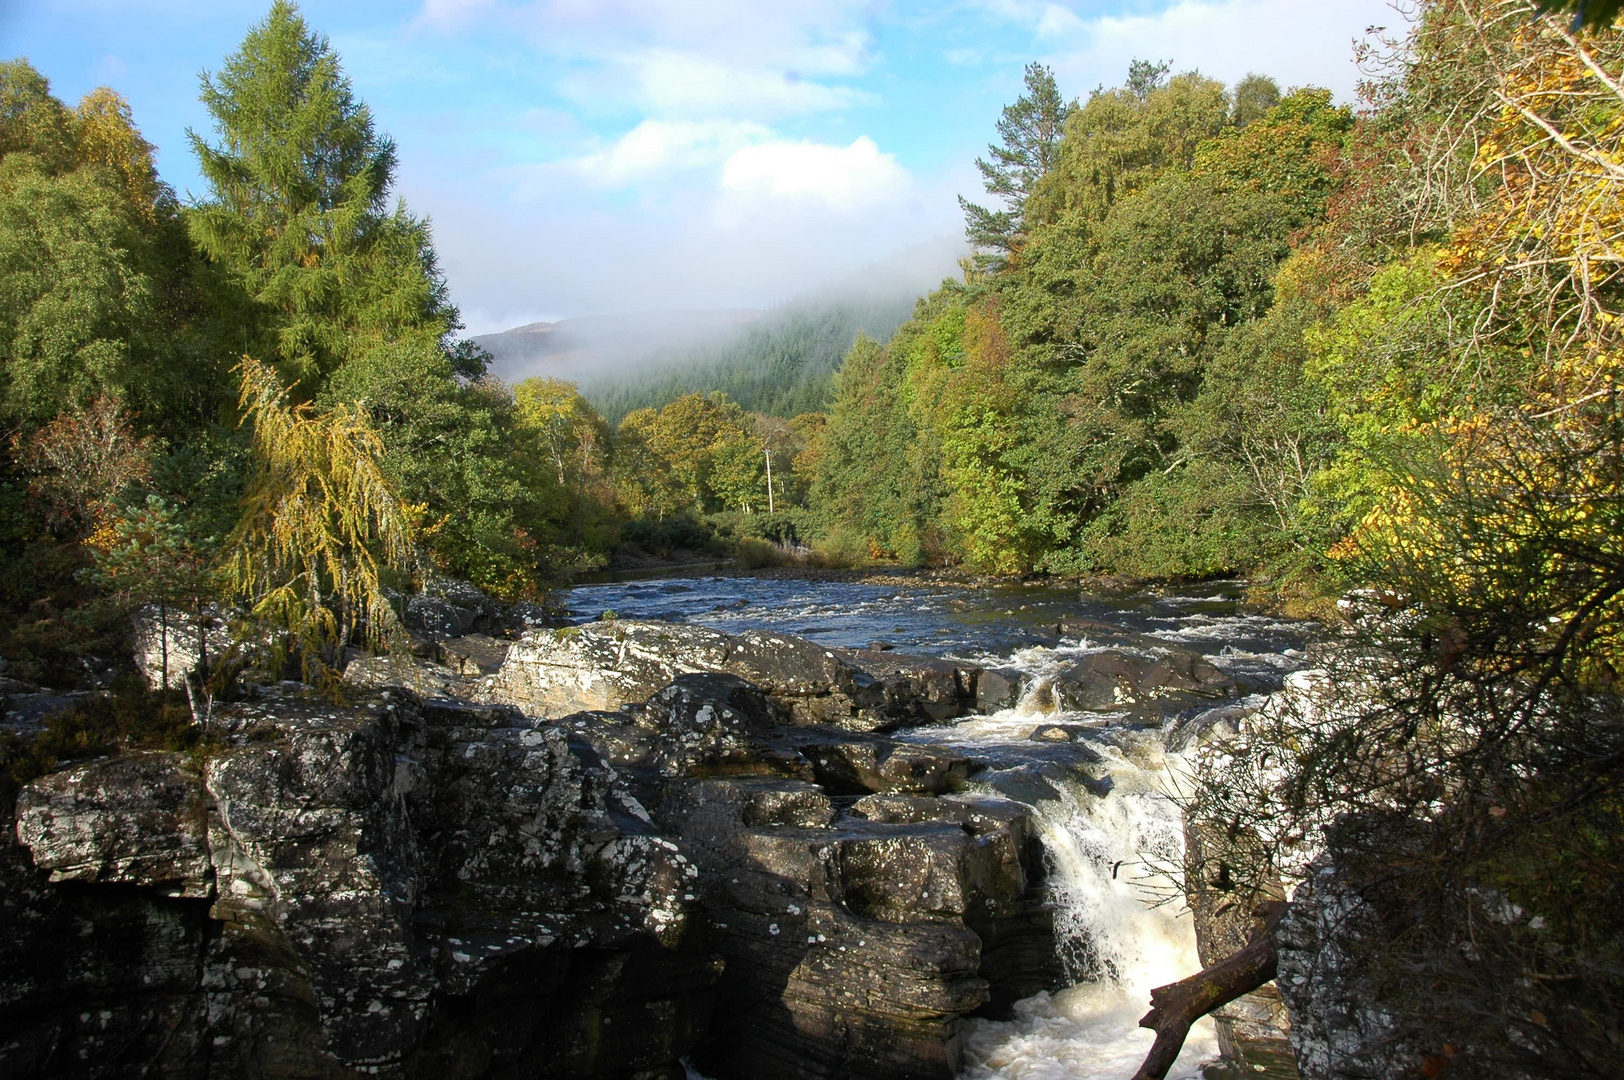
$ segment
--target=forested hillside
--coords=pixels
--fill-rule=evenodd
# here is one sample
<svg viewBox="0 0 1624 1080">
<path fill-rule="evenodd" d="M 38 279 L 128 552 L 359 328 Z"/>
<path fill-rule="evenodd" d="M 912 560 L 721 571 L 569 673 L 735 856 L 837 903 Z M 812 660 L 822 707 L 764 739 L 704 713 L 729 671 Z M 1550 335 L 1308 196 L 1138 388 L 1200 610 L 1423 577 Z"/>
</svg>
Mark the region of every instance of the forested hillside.
<svg viewBox="0 0 1624 1080">
<path fill-rule="evenodd" d="M 723 392 L 748 411 L 784 418 L 824 410 L 828 406 L 833 375 L 860 332 L 885 341 L 910 314 L 916 297 L 893 290 L 876 295 L 832 296 L 822 300 L 809 300 L 770 312 L 728 341 L 652 358 L 644 367 L 612 368 L 580 378 L 580 390 L 606 417 L 615 422 L 636 409 L 661 406 L 691 392 Z"/>
</svg>

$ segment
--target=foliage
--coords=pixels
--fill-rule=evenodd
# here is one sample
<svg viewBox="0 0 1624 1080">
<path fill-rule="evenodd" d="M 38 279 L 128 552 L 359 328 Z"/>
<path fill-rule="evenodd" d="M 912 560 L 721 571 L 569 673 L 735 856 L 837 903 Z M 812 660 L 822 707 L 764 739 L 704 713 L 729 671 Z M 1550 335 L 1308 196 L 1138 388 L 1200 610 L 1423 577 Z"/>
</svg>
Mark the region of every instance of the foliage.
<svg viewBox="0 0 1624 1080">
<path fill-rule="evenodd" d="M 187 219 L 196 245 L 220 269 L 228 289 L 216 301 L 238 319 L 232 351 L 273 358 L 302 401 L 313 398 L 340 366 L 372 348 L 411 339 L 432 350 L 457 326 L 423 221 L 386 204 L 396 162 L 394 143 L 376 133 L 369 109 L 357 99 L 326 39 L 312 32 L 290 2 L 278 0 L 216 74 L 203 74 L 201 100 L 213 120 L 219 143 L 188 133 L 212 196 L 192 209 Z"/>
<path fill-rule="evenodd" d="M 216 366 L 199 354 L 184 324 L 193 287 L 185 236 L 172 193 L 156 179 L 151 147 L 136 130 L 123 100 L 104 88 L 93 92 L 73 111 L 51 96 L 46 80 L 23 60 L 0 64 L 0 389 L 0 423 L 33 427 L 106 396 L 144 412 L 151 424 L 182 417 L 196 421 L 215 405 L 209 388 Z"/>
<path fill-rule="evenodd" d="M 861 345 L 848 357 L 820 446 L 813 499 L 831 527 L 858 531 L 877 555 L 956 561 L 1002 573 L 1048 570 L 1186 576 L 1238 569 L 1303 547 L 1298 507 L 1322 450 L 1305 448 L 1327 427 L 1301 377 L 1305 325 L 1323 314 L 1311 299 L 1264 330 L 1252 330 L 1273 312 L 1275 276 L 1298 238 L 1325 218 L 1353 117 L 1321 91 L 1301 90 L 1281 98 L 1268 81 L 1253 76 L 1245 88 L 1250 107 L 1274 101 L 1262 115 L 1232 116 L 1223 86 L 1189 73 L 1164 80 L 1165 69 L 1150 64 L 1131 73 L 1130 86 L 1096 93 L 1069 116 L 1053 169 L 1036 186 L 1021 254 L 1002 272 L 966 288 L 945 287 L 930 298 L 879 354 Z M 1267 430 L 1253 425 L 1262 413 L 1276 423 Z"/>
<path fill-rule="evenodd" d="M 959 205 L 966 218 L 966 237 L 976 252 L 975 263 L 982 269 L 1001 269 L 1007 257 L 1021 245 L 1025 231 L 1024 210 L 1026 199 L 1054 166 L 1067 117 L 1076 104 L 1063 102 L 1050 68 L 1035 62 L 1028 65 L 1024 74 L 1025 94 L 1003 110 L 996 126 L 1002 144 L 988 144 L 989 160 L 977 158 L 976 164 L 988 194 L 1003 200 L 1004 210 L 990 210 L 959 197 Z"/>
<path fill-rule="evenodd" d="M 1324 500 L 1344 505 L 1334 555 L 1344 579 L 1371 585 L 1357 632 L 1330 654 L 1320 688 L 1254 719 L 1200 788 L 1196 808 L 1241 837 L 1232 872 L 1252 884 L 1301 872 L 1293 853 L 1326 843 L 1375 898 L 1383 939 L 1354 960 L 1397 1025 L 1396 1040 L 1474 1075 L 1615 1075 L 1623 1065 L 1617 1043 L 1624 933 L 1616 904 L 1624 729 L 1618 678 L 1624 629 L 1623 419 L 1618 406 L 1618 235 L 1624 35 L 1616 27 L 1579 35 L 1522 0 L 1459 0 L 1431 5 L 1412 32 L 1404 63 L 1377 96 L 1405 115 L 1408 162 L 1390 220 L 1426 223 L 1425 240 L 1370 276 L 1367 292 L 1305 335 L 1312 386 L 1321 388 L 1344 441 L 1316 483 Z"/>
<path fill-rule="evenodd" d="M 382 440 L 364 418 L 342 404 L 320 414 L 308 404 L 288 405 L 286 391 L 270 368 L 246 357 L 238 367 L 245 422 L 252 424 L 253 468 L 248 481 L 242 518 L 227 541 L 222 567 L 226 593 L 248 603 L 252 619 L 280 632 L 310 681 L 333 685 L 344 648 L 357 638 L 374 649 L 394 642 L 399 623 L 385 593 L 386 580 L 409 581 L 415 575 L 414 508 L 403 503 L 381 469 Z"/>
<path fill-rule="evenodd" d="M 108 693 L 88 696 L 45 718 L 43 733 L 26 741 L 7 733 L 0 735 L 0 798 L 13 799 L 22 785 L 57 769 L 60 762 L 140 749 L 191 751 L 202 743 L 202 733 L 193 721 L 184 697 L 177 691 L 149 691 L 140 676 L 132 674 L 118 680 Z"/>
<path fill-rule="evenodd" d="M 117 401 L 101 396 L 81 413 L 64 413 L 22 440 L 16 461 L 33 476 L 28 489 L 47 524 L 59 532 L 79 537 L 107 519 L 117 499 L 130 489 L 151 479 L 153 438 L 137 436 Z"/>
<path fill-rule="evenodd" d="M 667 515 L 700 514 L 735 507 L 748 513 L 767 505 L 765 447 L 747 413 L 720 392 L 684 395 L 660 409 L 641 409 L 627 415 L 617 429 L 616 480 L 623 502 L 635 516 L 662 519 Z"/>
<path fill-rule="evenodd" d="M 658 408 L 690 392 L 722 392 L 747 411 L 786 418 L 828 408 L 834 372 L 860 332 L 883 342 L 909 316 L 914 297 L 884 289 L 856 297 L 838 296 L 825 302 L 810 302 L 767 313 L 730 341 L 655 357 L 635 368 L 582 377 L 581 392 L 616 425 L 626 414 L 641 408 Z"/>
</svg>

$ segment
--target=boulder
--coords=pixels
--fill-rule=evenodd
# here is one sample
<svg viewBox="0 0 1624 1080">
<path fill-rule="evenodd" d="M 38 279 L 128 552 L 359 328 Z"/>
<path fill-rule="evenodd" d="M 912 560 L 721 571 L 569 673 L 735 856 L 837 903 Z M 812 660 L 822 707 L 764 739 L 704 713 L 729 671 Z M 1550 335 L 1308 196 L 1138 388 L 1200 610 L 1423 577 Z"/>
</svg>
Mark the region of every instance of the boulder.
<svg viewBox="0 0 1624 1080">
<path fill-rule="evenodd" d="M 50 882 L 77 881 L 151 886 L 171 896 L 205 897 L 209 894 L 211 867 L 206 829 L 206 798 L 202 782 L 183 755 L 172 753 L 140 753 L 79 766 L 50 775 L 24 789 L 17 802 L 17 839 L 32 851 L 35 865 L 50 872 Z"/>
<path fill-rule="evenodd" d="M 1153 656 L 1113 648 L 1088 654 L 1052 678 L 1051 686 L 1061 708 L 1070 711 L 1114 710 L 1155 705 L 1159 703 L 1186 704 L 1234 696 L 1239 691 L 1236 682 L 1198 654 L 1176 650 Z"/>
<path fill-rule="evenodd" d="M 996 997 L 1002 1008 L 1016 997 L 1059 986 L 1055 951 L 1024 815 L 1002 799 L 984 804 L 914 795 L 874 795 L 858 802 L 851 815 L 838 815 L 821 789 L 801 781 L 761 777 L 696 780 L 673 786 L 657 814 L 663 825 L 688 842 L 701 869 L 700 888 L 717 925 L 726 962 L 711 1031 L 695 1053 L 698 1066 L 712 1075 L 805 1078 L 951 1078 L 962 1067 L 960 1036 L 964 1019 Z M 1027 952 L 1051 957 L 1050 968 L 1015 970 L 1025 930 Z M 987 972 L 1024 982 L 993 985 Z M 988 940 L 1000 944 L 996 956 L 985 951 Z"/>
<path fill-rule="evenodd" d="M 1019 703 L 1024 683 L 1027 678 L 1026 673 L 1014 668 L 986 668 L 979 672 L 976 683 L 975 704 L 977 712 L 988 714 L 1015 707 Z"/>
<path fill-rule="evenodd" d="M 586 710 L 611 710 L 645 701 L 680 675 L 708 672 L 732 674 L 753 683 L 785 709 L 791 723 L 832 725 L 863 732 L 965 714 L 974 700 L 974 672 L 963 666 L 887 653 L 827 649 L 804 638 L 761 631 L 732 635 L 702 627 L 653 621 L 607 620 L 554 630 L 528 632 L 514 643 L 499 671 L 479 695 L 485 700 L 508 702 L 541 717 L 559 717 Z"/>
<path fill-rule="evenodd" d="M 167 672 L 167 687 L 174 689 L 183 687 L 188 676 L 199 669 L 205 660 L 212 664 L 231 650 L 234 639 L 222 609 L 217 605 L 209 605 L 199 612 L 149 605 L 136 611 L 133 616 L 135 665 L 152 689 L 162 686 Z"/>
</svg>

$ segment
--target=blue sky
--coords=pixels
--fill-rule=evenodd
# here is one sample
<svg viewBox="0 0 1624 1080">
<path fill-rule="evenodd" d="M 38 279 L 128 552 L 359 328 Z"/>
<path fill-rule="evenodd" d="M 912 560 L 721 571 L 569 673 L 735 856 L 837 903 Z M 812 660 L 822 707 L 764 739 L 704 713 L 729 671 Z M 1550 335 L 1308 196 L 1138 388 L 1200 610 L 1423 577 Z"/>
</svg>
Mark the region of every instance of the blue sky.
<svg viewBox="0 0 1624 1080">
<path fill-rule="evenodd" d="M 895 0 L 306 0 L 303 15 L 338 51 L 358 93 L 401 149 L 397 191 L 414 211 L 431 217 L 444 269 L 472 332 L 483 332 L 544 318 L 673 307 L 763 307 L 919 244 L 960 235 L 956 194 L 980 194 L 973 159 L 984 150 L 1000 108 L 1020 94 L 1023 64 L 1035 59 L 1051 64 L 1067 97 L 1120 82 L 1133 57 L 1163 59 L 1231 82 L 1255 70 L 1288 85 L 1317 84 L 1350 101 L 1357 79 L 1352 46 L 1368 26 L 1400 24 L 1386 0 L 966 0 L 934 4 Z M 145 136 L 158 145 L 161 174 L 184 196 L 202 188 L 183 132 L 210 129 L 197 98 L 198 72 L 216 68 L 270 3 L 223 0 L 0 0 L 0 52 L 28 56 L 67 101 L 105 83 L 127 96 Z"/>
</svg>

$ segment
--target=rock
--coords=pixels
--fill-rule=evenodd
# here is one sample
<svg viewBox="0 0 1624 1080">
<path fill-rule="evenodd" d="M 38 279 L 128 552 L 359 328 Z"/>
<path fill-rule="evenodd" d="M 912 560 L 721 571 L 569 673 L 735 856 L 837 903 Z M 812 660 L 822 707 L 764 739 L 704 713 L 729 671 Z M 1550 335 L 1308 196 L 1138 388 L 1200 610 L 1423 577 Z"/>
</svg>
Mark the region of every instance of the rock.
<svg viewBox="0 0 1624 1080">
<path fill-rule="evenodd" d="M 1013 668 L 988 668 L 980 671 L 976 683 L 975 703 L 977 712 L 988 714 L 1015 707 L 1020 699 L 1025 673 Z"/>
<path fill-rule="evenodd" d="M 185 768 L 186 758 L 177 753 L 143 753 L 93 763 L 55 773 L 24 789 L 17 802 L 17 839 L 32 850 L 36 867 L 50 871 L 50 882 L 78 881 L 152 886 L 171 896 L 205 897 L 209 892 L 211 867 L 205 825 L 205 794 L 200 777 Z"/>
<path fill-rule="evenodd" d="M 1250 939 L 1257 922 L 1250 913 L 1259 901 L 1284 899 L 1284 891 L 1277 879 L 1263 889 L 1241 888 L 1233 878 L 1229 867 L 1247 854 L 1242 848 L 1244 834 L 1232 834 L 1228 824 L 1186 814 L 1184 876 L 1201 964 L 1207 968 L 1239 951 Z M 1296 1074 L 1290 1042 L 1291 1022 L 1275 984 L 1269 983 L 1212 1012 L 1223 1063 L 1236 1076 L 1263 1075 L 1291 1080 Z"/>
<path fill-rule="evenodd" d="M 1239 733 L 1243 721 L 1259 709 L 1255 701 L 1243 701 L 1205 708 L 1199 707 L 1168 718 L 1163 726 L 1163 744 L 1168 751 L 1186 753 L 1191 747 L 1214 739 L 1227 738 Z"/>
<path fill-rule="evenodd" d="M 1084 729 L 1079 725 L 1045 724 L 1035 729 L 1029 737 L 1032 741 L 1054 743 L 1068 743 L 1076 741 L 1079 735 Z"/>
<path fill-rule="evenodd" d="M 463 635 L 469 632 L 478 617 L 478 611 L 459 607 L 443 597 L 424 595 L 416 595 L 407 599 L 402 621 L 410 632 L 435 642 Z"/>
<path fill-rule="evenodd" d="M 1379 1002 L 1360 969 L 1365 940 L 1386 941 L 1383 925 L 1376 909 L 1361 896 L 1359 887 L 1345 878 L 1333 858 L 1323 857 L 1311 867 L 1308 879 L 1298 886 L 1286 915 L 1275 932 L 1279 960 L 1275 985 L 1291 1016 L 1290 1038 L 1303 1080 L 1347 1080 L 1375 1076 L 1415 1075 L 1422 1056 L 1418 1049 L 1395 1038 L 1393 1013 Z"/>
<path fill-rule="evenodd" d="M 835 794 L 914 792 L 928 794 L 942 794 L 963 789 L 970 770 L 969 758 L 940 746 L 899 742 L 877 736 L 854 738 L 848 735 L 809 732 L 806 737 L 789 739 L 796 750 L 813 764 L 816 781 Z"/>
<path fill-rule="evenodd" d="M 134 632 L 134 662 L 149 686 L 155 689 L 163 685 L 166 671 L 168 688 L 183 688 L 188 676 L 197 670 L 205 659 L 211 664 L 226 655 L 233 645 L 233 636 L 219 605 L 209 605 L 200 613 L 152 605 L 139 609 L 132 617 Z"/>
<path fill-rule="evenodd" d="M 471 678 L 497 673 L 506 658 L 511 643 L 498 640 L 484 634 L 471 634 L 450 639 L 440 643 L 440 661 L 459 675 Z"/>
<path fill-rule="evenodd" d="M 200 762 L 174 754 L 137 754 L 79 766 L 28 785 L 20 796 L 17 838 L 0 845 L 7 925 L 58 930 L 52 962 L 6 943 L 27 966 L 0 972 L 0 1073 L 26 1076 L 53 1060 L 77 1062 L 88 1073 L 161 1062 L 163 1075 L 407 1076 L 427 1067 L 455 1076 L 501 1072 L 574 1078 L 676 1075 L 678 1059 L 706 1028 L 718 963 L 692 899 L 697 872 L 599 756 L 564 727 L 536 723 L 503 706 L 430 702 L 398 692 L 347 708 L 292 700 L 222 707 L 213 721 L 224 743 Z"/>
<path fill-rule="evenodd" d="M 1068 615 L 1060 619 L 1056 627 L 1057 634 L 1062 637 L 1083 640 L 1098 641 L 1102 640 L 1117 641 L 1130 634 L 1124 627 L 1101 620 L 1082 616 Z"/>
<path fill-rule="evenodd" d="M 1090 653 L 1053 678 L 1052 685 L 1060 706 L 1069 711 L 1083 711 L 1123 709 L 1161 701 L 1182 702 L 1231 697 L 1239 690 L 1233 680 L 1196 653 L 1170 652 L 1155 657 L 1115 649 Z"/>
<path fill-rule="evenodd" d="M 977 672 L 959 664 L 822 648 L 802 638 L 618 622 L 525 636 L 496 664 L 503 642 L 475 632 L 436 643 L 447 664 L 411 657 L 354 659 L 345 671 L 357 701 L 335 707 L 296 684 L 217 710 L 206 750 L 191 754 L 132 754 L 73 766 L 24 789 L 16 837 L 0 838 L 0 919 L 56 942 L 57 957 L 30 942 L 0 941 L 0 1022 L 0 1073 L 36 1074 L 58 1061 L 85 1062 L 82 1071 L 190 1076 L 545 1076 L 568 1080 L 677 1080 L 688 1051 L 713 1076 L 945 1080 L 958 1074 L 966 1016 L 1006 1016 L 1015 1000 L 1064 985 L 1043 882 L 1044 858 L 1029 811 L 1011 800 L 962 790 L 980 763 L 951 748 L 892 738 L 876 729 L 949 715 L 974 703 Z M 1042 746 L 1036 780 L 1099 758 L 1081 742 Z M 601 706 L 549 719 L 529 715 L 586 698 Z M 398 686 L 414 681 L 432 691 L 488 698 L 421 697 Z"/>
<path fill-rule="evenodd" d="M 692 780 L 673 789 L 658 815 L 661 822 L 688 841 L 703 872 L 700 882 L 727 958 L 711 1032 L 695 1053 L 698 1066 L 712 1075 L 750 1077 L 950 1078 L 959 1071 L 962 1017 L 984 1007 L 991 995 L 981 929 L 1006 926 L 1008 942 L 1017 941 L 1016 925 L 1042 930 L 1046 913 L 1028 870 L 1025 819 L 998 806 L 903 795 L 873 796 L 859 803 L 871 816 L 837 817 L 826 795 L 801 781 L 753 778 Z M 1051 928 L 1043 940 L 1051 958 L 1054 948 Z"/>
<path fill-rule="evenodd" d="M 792 722 L 871 730 L 964 714 L 973 694 L 973 675 L 961 666 L 926 659 L 830 650 L 805 639 L 758 630 L 733 636 L 703 627 L 646 621 L 616 620 L 525 634 L 512 648 L 489 686 L 479 691 L 484 700 L 508 702 L 539 716 L 559 717 L 586 710 L 611 710 L 645 701 L 681 674 L 724 672 L 750 681 L 785 708 Z"/>
<path fill-rule="evenodd" d="M 342 674 L 342 680 L 347 686 L 364 690 L 385 690 L 391 688 L 404 688 L 424 697 L 459 697 L 471 692 L 470 682 L 452 668 L 431 660 L 421 660 L 409 655 L 358 656 L 348 662 Z"/>
</svg>

